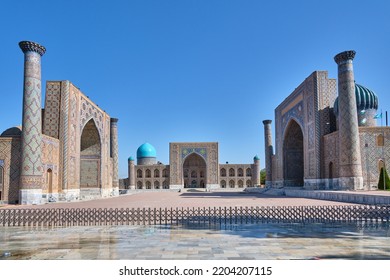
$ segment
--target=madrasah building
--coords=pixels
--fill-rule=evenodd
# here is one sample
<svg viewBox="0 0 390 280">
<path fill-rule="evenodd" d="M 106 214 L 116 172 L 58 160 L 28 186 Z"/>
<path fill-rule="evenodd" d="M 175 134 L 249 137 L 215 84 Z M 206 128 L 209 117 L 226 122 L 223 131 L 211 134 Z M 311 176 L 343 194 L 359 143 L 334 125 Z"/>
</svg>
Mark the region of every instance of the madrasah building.
<svg viewBox="0 0 390 280">
<path fill-rule="evenodd" d="M 118 160 L 118 119 L 112 118 L 69 81 L 46 81 L 45 107 L 41 109 L 41 58 L 47 49 L 35 42 L 23 41 L 19 45 L 24 54 L 24 78 L 22 126 L 6 129 L 0 136 L 0 203 L 38 204 L 59 201 L 74 201 L 119 195 Z M 266 186 L 275 188 L 292 187 L 311 189 L 371 190 L 377 188 L 380 168 L 385 167 L 390 157 L 390 127 L 378 127 L 374 119 L 378 105 L 378 99 L 374 92 L 354 82 L 353 62 L 355 51 L 348 51 L 336 55 L 335 60 L 338 65 L 338 80 L 329 78 L 326 71 L 315 71 L 300 84 L 275 110 L 275 151 L 273 142 L 270 120 L 264 120 Z M 165 165 L 157 161 L 156 150 L 147 142 L 137 149 L 137 164 L 132 156 L 128 161 L 128 178 L 121 180 L 121 188 L 129 190 L 201 188 L 212 189 L 256 187 L 260 185 L 260 160 L 257 155 L 250 164 L 219 164 L 218 142 L 196 143 L 170 143 L 169 164 Z"/>
<path fill-rule="evenodd" d="M 377 118 L 383 118 L 382 113 L 377 114 L 378 104 L 378 98 L 373 91 L 355 82 L 354 76 L 353 61 L 356 51 L 345 51 L 335 56 L 334 60 L 338 66 L 338 80 L 329 78 L 327 71 L 315 71 L 298 86 L 275 110 L 275 153 L 272 139 L 271 120 L 264 120 L 266 182 L 266 186 L 275 188 L 290 187 L 302 187 L 306 189 L 364 190 L 376 190 L 381 168 L 387 168 L 390 157 L 390 127 L 376 126 Z"/>
</svg>

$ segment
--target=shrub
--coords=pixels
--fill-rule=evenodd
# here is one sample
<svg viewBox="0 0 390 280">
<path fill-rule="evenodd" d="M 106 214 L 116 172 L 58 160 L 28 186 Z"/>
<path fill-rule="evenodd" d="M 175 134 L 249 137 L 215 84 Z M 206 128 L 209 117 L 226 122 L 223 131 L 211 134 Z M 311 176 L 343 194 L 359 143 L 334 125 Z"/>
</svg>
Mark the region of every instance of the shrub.
<svg viewBox="0 0 390 280">
<path fill-rule="evenodd" d="M 390 179 L 386 170 L 382 166 L 380 173 L 378 185 L 378 189 L 385 190 L 383 189 L 390 190 Z"/>
</svg>

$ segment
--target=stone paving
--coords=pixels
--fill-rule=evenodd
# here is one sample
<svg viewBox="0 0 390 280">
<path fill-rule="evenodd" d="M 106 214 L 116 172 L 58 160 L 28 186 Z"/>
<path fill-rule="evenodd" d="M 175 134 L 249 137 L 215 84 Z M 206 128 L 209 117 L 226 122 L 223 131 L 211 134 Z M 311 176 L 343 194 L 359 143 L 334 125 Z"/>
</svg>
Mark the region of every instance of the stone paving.
<svg viewBox="0 0 390 280">
<path fill-rule="evenodd" d="M 194 225 L 186 228 L 171 226 L 156 226 L 152 227 L 134 226 L 54 228 L 46 229 L 6 228 L 0 232 L 0 243 L 3 244 L 0 250 L 0 259 L 68 259 L 79 260 L 86 259 L 91 260 L 100 259 L 107 260 L 111 259 L 162 260 L 184 259 L 209 260 L 229 260 L 238 259 L 242 260 L 259 259 L 275 260 L 282 259 L 390 259 L 390 231 L 389 226 L 380 227 L 374 226 L 360 229 L 353 225 L 289 224 L 248 224 L 246 225 L 214 225 L 207 227 Z"/>
<path fill-rule="evenodd" d="M 98 259 L 135 259 L 139 260 L 188 259 L 211 260 L 250 259 L 390 259 L 390 224 L 379 224 L 361 228 L 350 224 L 272 224 L 261 223 L 257 224 L 213 224 L 206 226 L 204 224 L 155 226 L 106 226 L 55 228 L 2 227 L 0 231 L 0 259 L 72 259 L 76 260 L 87 259 L 91 260 Z M 185 207 L 214 207 L 277 206 L 352 205 L 348 203 L 310 199 L 226 191 L 205 192 L 192 190 L 187 192 L 146 192 L 99 200 L 67 203 L 55 203 L 31 206 L 9 205 L 4 207 L 63 208 L 97 208 L 136 208 L 149 207 L 154 208 Z"/>
<path fill-rule="evenodd" d="M 284 206 L 299 206 L 332 205 L 353 205 L 349 203 L 294 197 L 290 197 L 270 195 L 255 193 L 246 193 L 242 191 L 221 191 L 207 192 L 195 190 L 190 190 L 183 192 L 162 191 L 160 192 L 145 192 L 123 195 L 116 197 L 95 200 L 76 202 L 64 202 L 52 203 L 41 205 L 9 205 L 4 207 L 11 208 L 102 208 L 167 208 L 208 207 L 229 207 Z"/>
</svg>

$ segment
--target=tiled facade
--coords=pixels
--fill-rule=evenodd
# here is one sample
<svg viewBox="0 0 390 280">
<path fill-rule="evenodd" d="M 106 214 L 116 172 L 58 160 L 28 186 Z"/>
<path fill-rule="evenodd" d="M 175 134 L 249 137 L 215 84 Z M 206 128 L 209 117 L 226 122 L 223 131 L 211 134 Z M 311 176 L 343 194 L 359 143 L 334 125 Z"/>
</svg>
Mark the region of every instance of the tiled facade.
<svg viewBox="0 0 390 280">
<path fill-rule="evenodd" d="M 258 158 L 254 159 L 254 164 L 218 164 L 218 142 L 197 142 L 195 143 L 170 143 L 170 165 L 165 165 L 158 162 L 155 164 L 135 165 L 133 160 L 129 158 L 129 177 L 124 182 L 122 187 L 129 189 L 169 189 L 200 188 L 214 189 L 223 188 L 240 188 L 258 186 L 260 185 L 260 162 Z"/>
<path fill-rule="evenodd" d="M 390 159 L 389 127 L 374 127 L 375 120 L 370 120 L 362 124 L 357 121 L 363 117 L 373 118 L 375 110 L 370 107 L 368 111 L 362 110 L 358 112 L 355 94 L 355 84 L 352 63 L 355 51 L 347 51 L 336 56 L 335 60 L 338 64 L 338 80 L 328 78 L 328 71 L 315 71 L 308 77 L 275 109 L 275 153 L 273 152 L 272 141 L 266 138 L 271 138 L 270 121 L 264 121 L 266 150 L 266 169 L 271 173 L 267 178 L 266 185 L 271 187 L 303 187 L 307 189 L 342 189 L 355 190 L 364 189 L 369 190 L 377 188 L 380 167 L 384 166 Z M 337 95 L 336 86 L 338 81 L 338 119 L 334 113 L 334 106 Z"/>
<path fill-rule="evenodd" d="M 28 61 L 34 58 L 33 62 L 38 63 L 37 57 L 43 55 L 30 47 L 25 51 L 25 87 L 23 113 L 24 119 L 22 128 L 13 128 L 6 131 L 0 136 L 0 155 L 2 186 L 0 200 L 11 203 L 32 204 L 38 204 L 50 201 L 66 200 L 70 201 L 115 195 L 119 194 L 118 175 L 113 174 L 118 172 L 117 163 L 118 148 L 117 141 L 117 129 L 113 129 L 110 116 L 95 104 L 69 81 L 47 81 L 46 88 L 45 109 L 41 109 L 39 101 L 34 108 L 35 100 L 40 100 L 40 90 L 27 87 L 33 84 L 29 76 L 34 76 L 34 84 L 40 83 L 40 66 L 30 65 Z M 31 42 L 24 45 L 40 46 Z M 116 158 L 116 162 L 112 159 L 113 154 Z"/>
</svg>

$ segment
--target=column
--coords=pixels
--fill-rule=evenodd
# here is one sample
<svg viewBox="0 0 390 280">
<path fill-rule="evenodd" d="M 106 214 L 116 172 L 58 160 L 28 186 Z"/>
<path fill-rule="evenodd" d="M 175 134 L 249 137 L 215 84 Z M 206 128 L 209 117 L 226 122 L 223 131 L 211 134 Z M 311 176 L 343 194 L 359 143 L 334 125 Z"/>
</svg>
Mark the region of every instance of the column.
<svg viewBox="0 0 390 280">
<path fill-rule="evenodd" d="M 24 54 L 24 76 L 23 99 L 23 113 L 22 126 L 21 149 L 21 164 L 19 200 L 19 204 L 40 204 L 42 197 L 42 189 L 44 182 L 42 160 L 42 149 L 41 147 L 42 139 L 41 100 L 41 57 L 45 53 L 46 49 L 42 46 L 36 43 L 27 41 L 21 41 L 19 45 Z"/>
<path fill-rule="evenodd" d="M 128 162 L 128 180 L 129 182 L 128 189 L 134 189 L 136 188 L 135 183 L 135 168 L 134 159 L 133 157 L 129 157 Z"/>
<path fill-rule="evenodd" d="M 339 108 L 339 119 L 338 121 L 339 127 L 338 131 L 339 135 L 339 180 L 338 184 L 341 189 L 349 189 L 354 190 L 363 188 L 363 184 L 360 147 L 358 121 L 353 67 L 353 60 L 355 55 L 355 51 L 351 50 L 340 53 L 333 58 L 338 65 L 338 90 L 339 100 L 338 104 Z"/>
<path fill-rule="evenodd" d="M 265 159 L 266 177 L 266 181 L 265 186 L 268 187 L 272 187 L 272 158 L 273 152 L 272 137 L 271 126 L 272 120 L 264 120 L 263 122 L 264 126 L 265 150 Z"/>
<path fill-rule="evenodd" d="M 113 160 L 113 172 L 112 185 L 114 192 L 117 191 L 119 195 L 119 189 L 118 160 L 118 128 L 117 130 L 118 119 L 116 118 L 111 118 L 110 121 L 110 153 Z"/>
</svg>

